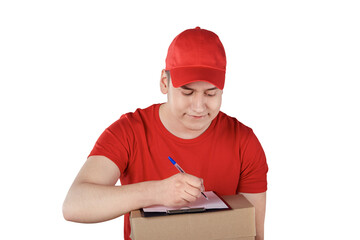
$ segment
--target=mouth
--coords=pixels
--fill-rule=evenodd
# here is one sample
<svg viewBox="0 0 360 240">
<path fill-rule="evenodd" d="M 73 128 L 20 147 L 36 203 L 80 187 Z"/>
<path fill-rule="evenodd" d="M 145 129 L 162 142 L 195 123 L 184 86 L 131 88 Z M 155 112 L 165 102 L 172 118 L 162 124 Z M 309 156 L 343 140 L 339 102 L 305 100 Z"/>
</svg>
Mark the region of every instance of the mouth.
<svg viewBox="0 0 360 240">
<path fill-rule="evenodd" d="M 204 119 L 207 115 L 208 114 L 200 115 L 196 115 L 188 114 L 189 117 L 193 119 L 198 119 L 196 120 L 200 119 Z"/>
</svg>

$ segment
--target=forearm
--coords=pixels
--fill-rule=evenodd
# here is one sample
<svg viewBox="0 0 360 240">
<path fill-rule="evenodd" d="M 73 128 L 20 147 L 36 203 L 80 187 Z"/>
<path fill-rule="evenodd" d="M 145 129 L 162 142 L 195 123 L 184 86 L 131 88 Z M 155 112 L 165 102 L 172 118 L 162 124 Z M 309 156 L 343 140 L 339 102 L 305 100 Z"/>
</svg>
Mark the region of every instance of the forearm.
<svg viewBox="0 0 360 240">
<path fill-rule="evenodd" d="M 265 209 L 261 209 L 257 208 L 259 209 L 255 209 L 256 227 L 256 236 L 255 240 L 264 240 L 264 227 L 265 213 Z"/>
<path fill-rule="evenodd" d="M 254 205 L 255 209 L 256 231 L 256 240 L 263 240 L 264 238 L 264 223 L 265 219 L 266 203 L 266 192 L 262 192 L 264 193 L 251 194 L 247 193 L 241 193 Z"/>
<path fill-rule="evenodd" d="M 135 209 L 138 209 L 150 205 L 159 204 L 158 194 L 156 194 L 159 182 L 157 181 L 150 181 L 141 183 L 119 186 L 113 186 L 101 185 L 90 183 L 79 183 L 72 186 L 64 202 L 63 209 L 64 218 L 71 221 L 87 223 L 100 222 L 112 219 L 118 217 Z"/>
<path fill-rule="evenodd" d="M 77 178 L 72 185 L 64 202 L 63 209 L 63 215 L 66 220 L 85 223 L 100 222 L 112 219 L 136 209 L 153 205 L 162 205 L 174 207 L 180 207 L 184 206 L 200 197 L 204 187 L 201 179 L 191 175 L 180 173 L 163 180 L 142 182 L 138 183 L 119 186 L 114 186 L 113 180 L 103 184 L 95 184 L 85 178 Z"/>
</svg>

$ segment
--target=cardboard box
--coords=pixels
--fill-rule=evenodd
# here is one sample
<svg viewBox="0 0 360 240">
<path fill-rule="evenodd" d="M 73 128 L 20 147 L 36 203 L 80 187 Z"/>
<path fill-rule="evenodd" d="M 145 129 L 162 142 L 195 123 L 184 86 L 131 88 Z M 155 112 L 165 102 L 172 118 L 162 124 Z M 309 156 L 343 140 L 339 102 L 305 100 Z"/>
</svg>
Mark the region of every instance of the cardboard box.
<svg viewBox="0 0 360 240">
<path fill-rule="evenodd" d="M 183 214 L 153 217 L 142 217 L 140 210 L 132 211 L 130 215 L 131 231 L 131 240 L 179 240 L 183 239 L 190 240 L 218 240 L 222 239 L 231 240 L 251 240 L 255 239 L 256 232 L 255 225 L 255 209 L 251 203 L 242 195 L 235 195 L 231 196 L 221 196 L 232 209 L 212 212 L 208 212 L 188 214 Z"/>
</svg>

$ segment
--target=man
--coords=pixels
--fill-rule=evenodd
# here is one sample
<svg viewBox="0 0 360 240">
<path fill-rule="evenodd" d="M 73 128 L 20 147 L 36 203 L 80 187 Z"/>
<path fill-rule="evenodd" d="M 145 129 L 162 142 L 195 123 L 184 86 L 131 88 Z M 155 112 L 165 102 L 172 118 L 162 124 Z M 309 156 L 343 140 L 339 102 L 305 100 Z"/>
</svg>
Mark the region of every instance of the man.
<svg viewBox="0 0 360 240">
<path fill-rule="evenodd" d="M 166 60 L 166 70 L 162 71 L 160 86 L 161 92 L 167 95 L 167 103 L 153 105 L 145 109 L 139 109 L 132 113 L 127 113 L 105 130 L 96 143 L 87 160 L 72 185 L 64 202 L 63 211 L 65 219 L 78 222 L 99 222 L 125 215 L 124 222 L 125 226 L 124 233 L 125 239 L 130 239 L 129 211 L 157 204 L 180 207 L 199 198 L 205 189 L 214 191 L 221 195 L 231 195 L 241 193 L 256 207 L 256 217 L 257 239 L 263 239 L 267 182 L 266 175 L 268 170 L 264 152 L 258 140 L 251 129 L 242 124 L 234 118 L 228 116 L 220 111 L 226 68 L 226 57 L 222 43 L 215 33 L 197 27 L 180 33 L 171 43 Z M 168 160 L 168 156 L 173 157 L 188 174 L 179 173 Z M 120 177 L 121 186 L 114 186 Z"/>
</svg>

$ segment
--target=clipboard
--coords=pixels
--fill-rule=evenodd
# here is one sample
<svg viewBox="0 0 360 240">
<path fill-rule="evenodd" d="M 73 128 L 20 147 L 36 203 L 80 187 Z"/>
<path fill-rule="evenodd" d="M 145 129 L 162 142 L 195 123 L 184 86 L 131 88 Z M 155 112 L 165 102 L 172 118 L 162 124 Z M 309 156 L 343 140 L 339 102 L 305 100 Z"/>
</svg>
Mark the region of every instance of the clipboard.
<svg viewBox="0 0 360 240">
<path fill-rule="evenodd" d="M 171 208 L 163 206 L 153 206 L 141 209 L 141 216 L 146 217 L 163 216 L 179 214 L 190 214 L 208 212 L 224 210 L 228 210 L 232 208 L 220 197 L 213 191 L 209 191 L 204 193 L 208 196 L 209 200 L 201 197 L 194 202 L 189 204 L 189 205 L 182 208 Z"/>
</svg>

